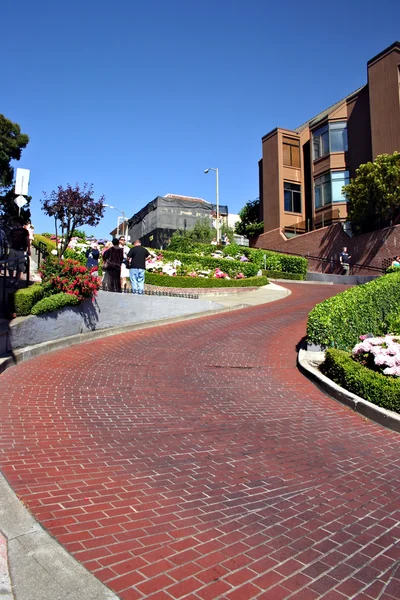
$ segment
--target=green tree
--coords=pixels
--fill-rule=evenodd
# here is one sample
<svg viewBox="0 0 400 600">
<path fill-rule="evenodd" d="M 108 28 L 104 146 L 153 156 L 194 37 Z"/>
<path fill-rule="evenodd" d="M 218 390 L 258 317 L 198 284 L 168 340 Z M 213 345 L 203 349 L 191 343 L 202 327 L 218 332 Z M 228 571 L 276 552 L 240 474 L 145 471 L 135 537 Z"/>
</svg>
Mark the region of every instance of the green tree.
<svg viewBox="0 0 400 600">
<path fill-rule="evenodd" d="M 11 223 L 13 218 L 19 215 L 26 223 L 30 220 L 31 215 L 29 207 L 29 204 L 32 197 L 30 196 L 26 196 L 27 204 L 19 210 L 19 209 L 14 200 L 15 200 L 16 196 L 14 190 L 14 186 L 12 186 L 7 189 L 0 190 L 0 211 L 5 220 L 9 223 Z"/>
<path fill-rule="evenodd" d="M 392 155 L 384 154 L 378 156 L 375 161 L 360 165 L 356 172 L 356 176 L 348 185 L 344 186 L 343 191 L 348 202 L 348 218 L 360 232 L 366 232 L 388 226 L 398 221 L 400 216 L 400 153 L 395 151 Z"/>
<path fill-rule="evenodd" d="M 11 160 L 20 160 L 22 151 L 27 145 L 29 141 L 28 135 L 22 133 L 19 124 L 13 122 L 8 119 L 2 114 L 0 114 L 0 211 L 9 221 L 19 213 L 18 208 L 14 201 L 15 196 L 13 186 L 14 174 L 14 170 L 11 164 Z M 21 209 L 21 216 L 24 220 L 28 221 L 30 217 L 29 204 L 30 197 L 27 197 L 28 203 L 25 207 Z"/>
<path fill-rule="evenodd" d="M 249 200 L 239 212 L 240 220 L 236 225 L 235 228 L 236 233 L 249 237 L 253 237 L 264 232 L 264 226 L 263 221 L 260 220 L 260 198 L 256 198 L 255 200 Z"/>
</svg>

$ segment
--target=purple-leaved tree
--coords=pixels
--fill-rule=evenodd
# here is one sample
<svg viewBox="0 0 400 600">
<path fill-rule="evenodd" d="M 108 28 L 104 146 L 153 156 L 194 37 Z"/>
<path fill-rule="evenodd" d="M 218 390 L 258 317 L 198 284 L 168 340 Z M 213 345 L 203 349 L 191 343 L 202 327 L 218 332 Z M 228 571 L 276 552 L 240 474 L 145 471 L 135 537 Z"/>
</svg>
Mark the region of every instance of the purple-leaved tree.
<svg viewBox="0 0 400 600">
<path fill-rule="evenodd" d="M 58 255 L 62 256 L 71 240 L 73 231 L 78 228 L 84 225 L 97 226 L 104 213 L 104 205 L 105 197 L 101 196 L 97 201 L 94 198 L 93 184 L 84 183 L 82 188 L 77 184 L 73 188 L 69 183 L 65 189 L 61 186 L 54 190 L 49 194 L 43 191 L 44 199 L 42 200 L 43 210 L 48 216 L 54 217 L 56 238 L 58 238 L 58 232 L 60 232 L 60 246 L 57 239 L 57 245 Z"/>
</svg>

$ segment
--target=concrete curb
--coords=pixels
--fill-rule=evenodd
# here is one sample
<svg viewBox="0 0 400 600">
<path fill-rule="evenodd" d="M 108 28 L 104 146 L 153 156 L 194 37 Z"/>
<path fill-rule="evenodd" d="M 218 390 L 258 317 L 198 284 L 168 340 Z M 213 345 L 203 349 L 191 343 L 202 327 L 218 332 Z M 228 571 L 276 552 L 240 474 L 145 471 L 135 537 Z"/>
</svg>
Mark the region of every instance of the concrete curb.
<svg viewBox="0 0 400 600">
<path fill-rule="evenodd" d="M 329 396 L 345 405 L 362 416 L 398 433 L 400 433 L 400 415 L 376 405 L 346 390 L 338 385 L 321 373 L 318 367 L 324 360 L 324 352 L 311 352 L 300 348 L 298 355 L 298 365 L 300 369 L 305 375 L 311 379 Z"/>
<path fill-rule="evenodd" d="M 80 600 L 84 598 L 90 600 L 114 600 L 119 598 L 78 562 L 52 537 L 44 530 L 19 500 L 2 475 L 0 475 L 0 526 L 3 534 L 0 539 L 6 540 L 6 544 L 0 544 L 0 548 L 8 550 L 8 569 L 7 565 L 7 556 L 1 551 L 0 568 L 1 586 L 0 597 L 9 600 Z"/>
</svg>

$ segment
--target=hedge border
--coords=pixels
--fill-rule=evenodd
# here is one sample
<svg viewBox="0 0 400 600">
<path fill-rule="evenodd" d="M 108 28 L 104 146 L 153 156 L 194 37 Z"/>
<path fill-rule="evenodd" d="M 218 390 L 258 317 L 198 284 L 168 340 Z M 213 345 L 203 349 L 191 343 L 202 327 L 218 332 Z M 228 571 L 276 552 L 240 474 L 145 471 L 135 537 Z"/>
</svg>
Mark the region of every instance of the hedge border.
<svg viewBox="0 0 400 600">
<path fill-rule="evenodd" d="M 324 348 L 335 347 L 349 352 L 359 340 L 360 335 L 369 333 L 379 336 L 382 332 L 382 325 L 390 313 L 397 312 L 400 304 L 400 273 L 391 273 L 364 284 L 351 288 L 316 305 L 309 314 L 307 325 L 307 337 L 309 342 Z"/>
<path fill-rule="evenodd" d="M 231 280 L 215 278 L 188 277 L 178 276 L 159 275 L 154 273 L 146 272 L 145 277 L 145 283 L 151 285 L 162 287 L 181 288 L 211 288 L 248 287 L 260 287 L 268 284 L 268 279 L 264 276 L 257 276 L 244 279 L 231 279 Z"/>
<path fill-rule="evenodd" d="M 400 378 L 396 378 L 384 375 L 369 369 L 363 365 L 352 359 L 351 354 L 345 351 L 331 348 L 326 351 L 324 363 L 320 367 L 321 372 L 335 383 L 352 393 L 375 405 L 398 414 L 400 413 Z"/>
</svg>

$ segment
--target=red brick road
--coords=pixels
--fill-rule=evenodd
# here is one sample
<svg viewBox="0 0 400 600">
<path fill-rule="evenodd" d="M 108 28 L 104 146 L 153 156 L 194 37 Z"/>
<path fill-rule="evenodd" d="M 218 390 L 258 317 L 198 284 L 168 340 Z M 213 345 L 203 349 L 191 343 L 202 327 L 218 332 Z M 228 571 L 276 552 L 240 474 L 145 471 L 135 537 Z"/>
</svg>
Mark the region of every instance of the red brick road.
<svg viewBox="0 0 400 600">
<path fill-rule="evenodd" d="M 317 301 L 340 291 L 340 287 L 292 284 L 293 295 L 276 303 L 116 336 L 48 354 L 6 371 L 1 377 L 2 388 L 0 442 L 3 473 L 34 516 L 83 564 L 125 600 L 140 598 L 201 600 L 294 599 L 400 599 L 400 436 L 364 419 L 324 395 L 296 369 L 296 345 L 305 333 L 306 315 Z"/>
</svg>

